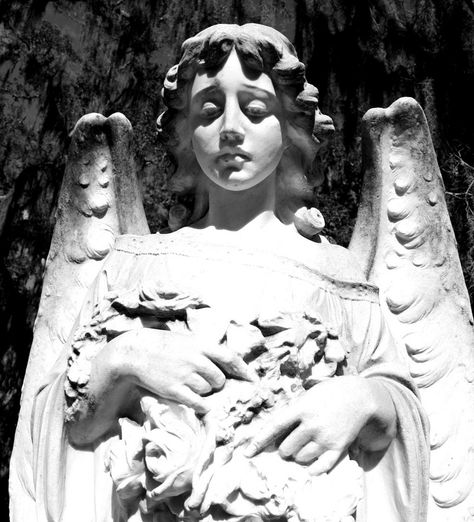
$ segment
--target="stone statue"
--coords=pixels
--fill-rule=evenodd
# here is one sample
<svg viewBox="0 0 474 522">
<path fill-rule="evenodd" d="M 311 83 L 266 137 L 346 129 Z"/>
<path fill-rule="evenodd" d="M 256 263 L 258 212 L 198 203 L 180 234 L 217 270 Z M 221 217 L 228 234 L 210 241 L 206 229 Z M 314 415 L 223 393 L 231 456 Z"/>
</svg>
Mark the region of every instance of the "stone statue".
<svg viewBox="0 0 474 522">
<path fill-rule="evenodd" d="M 80 119 L 74 131 L 24 389 L 11 470 L 11 521 L 50 521 L 273 520 L 350 522 L 468 520 L 473 516 L 474 376 L 472 319 L 444 199 L 442 183 L 422 109 L 411 99 L 400 99 L 387 110 L 375 109 L 366 114 L 363 135 L 366 176 L 358 220 L 349 250 L 328 243 L 322 235 L 324 219 L 309 203 L 317 180 L 310 177 L 311 164 L 320 144 L 333 131 L 332 120 L 318 110 L 318 90 L 305 81 L 305 70 L 288 39 L 268 26 L 215 25 L 183 43 L 181 62 L 170 69 L 162 92 L 167 109 L 158 120 L 159 133 L 177 162 L 171 188 L 191 204 L 171 208 L 168 234 L 149 235 L 130 155 L 130 123 L 119 113 L 107 118 L 94 114 Z"/>
</svg>

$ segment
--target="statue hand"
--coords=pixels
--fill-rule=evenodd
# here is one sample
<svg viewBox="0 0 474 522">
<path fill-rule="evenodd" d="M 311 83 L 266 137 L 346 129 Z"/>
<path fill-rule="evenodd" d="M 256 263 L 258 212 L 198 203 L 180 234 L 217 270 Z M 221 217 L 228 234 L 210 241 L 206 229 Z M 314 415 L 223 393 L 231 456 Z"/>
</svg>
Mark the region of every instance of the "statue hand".
<svg viewBox="0 0 474 522">
<path fill-rule="evenodd" d="M 246 450 L 246 456 L 252 457 L 277 439 L 286 436 L 279 446 L 279 453 L 283 458 L 290 459 L 302 464 L 308 464 L 310 474 L 317 475 L 330 471 L 346 453 L 350 445 L 358 438 L 361 446 L 364 450 L 377 451 L 385 449 L 394 437 L 396 429 L 396 414 L 390 395 L 382 383 L 359 377 L 339 377 L 322 382 L 307 391 L 271 416 L 268 422 L 251 441 Z"/>
<path fill-rule="evenodd" d="M 180 334 L 174 332 L 144 328 L 127 332 L 109 342 L 92 361 L 90 376 L 87 389 L 87 397 L 78 413 L 67 421 L 69 439 L 74 445 L 81 446 L 92 443 L 111 429 L 117 429 L 117 420 L 121 417 L 129 417 L 133 419 L 139 410 L 138 402 L 145 391 L 190 407 L 200 413 L 206 413 L 209 409 L 205 395 L 224 387 L 226 375 L 253 381 L 254 376 L 240 357 L 224 347 L 208 347 L 196 336 Z"/>
<path fill-rule="evenodd" d="M 223 387 L 227 376 L 253 381 L 253 375 L 244 361 L 224 346 L 220 347 L 203 346 L 201 339 L 188 335 L 145 328 L 124 334 L 112 342 L 118 344 L 114 348 L 119 353 L 118 366 L 122 375 L 127 375 L 135 383 L 160 397 L 172 400 L 191 407 L 200 413 L 206 413 L 208 409 L 204 396 Z"/>
</svg>

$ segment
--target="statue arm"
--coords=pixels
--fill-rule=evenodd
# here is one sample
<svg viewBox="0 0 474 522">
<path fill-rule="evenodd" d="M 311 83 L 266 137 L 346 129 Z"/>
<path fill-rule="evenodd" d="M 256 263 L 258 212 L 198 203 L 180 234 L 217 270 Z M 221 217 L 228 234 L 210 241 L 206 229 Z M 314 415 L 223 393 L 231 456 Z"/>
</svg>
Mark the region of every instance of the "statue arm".
<svg viewBox="0 0 474 522">
<path fill-rule="evenodd" d="M 284 408 L 276 413 L 261 432 L 253 440 L 249 453 L 254 454 L 262 450 L 281 435 L 296 427 L 294 435 L 280 445 L 282 457 L 300 460 L 299 453 L 305 445 L 311 441 L 316 443 L 311 452 L 303 451 L 305 461 L 318 459 L 314 466 L 318 474 L 329 471 L 354 442 L 361 450 L 372 452 L 385 450 L 397 434 L 398 413 L 393 400 L 393 386 L 406 389 L 408 400 L 416 400 L 413 384 L 394 345 L 394 340 L 384 322 L 378 303 L 369 301 L 345 300 L 338 302 L 337 296 L 328 297 L 328 307 L 334 315 L 331 320 L 342 327 L 341 335 L 351 347 L 348 357 L 345 375 L 320 382 L 297 398 L 291 408 Z M 328 453 L 325 458 L 321 458 L 324 453 Z"/>
<path fill-rule="evenodd" d="M 137 404 L 142 394 L 141 390 L 190 406 L 200 413 L 205 413 L 207 409 L 206 402 L 201 396 L 221 388 L 225 381 L 225 376 L 211 358 L 219 364 L 225 366 L 224 358 L 209 350 L 201 350 L 193 336 L 167 331 L 143 328 L 124 333 L 107 343 L 93 360 L 86 393 L 76 414 L 67 421 L 69 439 L 73 444 L 82 446 L 93 442 L 111 430 L 118 427 L 118 418 L 127 416 L 133 419 L 137 412 L 141 411 Z"/>
<path fill-rule="evenodd" d="M 381 306 L 378 302 L 370 303 L 352 301 L 346 303 L 346 310 L 354 344 L 357 348 L 352 351 L 348 362 L 360 377 L 383 390 L 392 404 L 396 420 L 394 436 L 389 445 L 382 452 L 374 448 L 366 448 L 363 443 L 364 431 L 352 447 L 358 461 L 365 471 L 365 480 L 367 487 L 367 495 L 363 503 L 367 521 L 378 520 L 382 504 L 395 505 L 401 519 L 416 522 L 426 520 L 428 494 L 429 454 L 428 437 L 429 431 L 428 422 L 420 401 L 418 391 L 409 373 L 409 362 L 402 344 L 392 334 Z"/>
<path fill-rule="evenodd" d="M 309 471 L 315 475 L 329 472 L 344 455 L 352 443 L 358 438 L 359 447 L 365 451 L 381 451 L 386 449 L 396 435 L 397 416 L 391 396 L 386 387 L 375 379 L 367 379 L 357 376 L 346 376 L 335 379 L 329 379 L 318 384 L 293 401 L 290 407 L 283 408 L 275 413 L 249 445 L 247 455 L 252 457 L 284 434 L 288 435 L 279 446 L 280 455 L 286 459 L 291 459 L 302 464 L 312 463 Z"/>
<path fill-rule="evenodd" d="M 89 445 L 111 431 L 117 431 L 119 417 L 128 417 L 135 420 L 140 411 L 139 401 L 143 394 L 150 394 L 191 407 L 198 413 L 203 414 L 209 410 L 204 396 L 223 387 L 227 376 L 233 376 L 239 379 L 252 380 L 253 376 L 247 366 L 240 357 L 231 351 L 218 346 L 213 346 L 194 335 L 150 328 L 138 328 L 123 333 L 110 341 L 92 358 L 86 390 L 72 402 L 74 407 L 68 409 L 73 413 L 66 416 L 69 441 L 77 446 Z"/>
<path fill-rule="evenodd" d="M 371 409 L 370 414 L 367 421 L 359 433 L 358 440 L 361 449 L 372 452 L 385 450 L 396 436 L 397 413 L 393 403 L 391 395 L 384 384 L 375 379 L 364 379 L 364 384 L 368 388 L 365 396 L 368 398 Z M 358 385 L 362 388 L 362 382 Z"/>
</svg>

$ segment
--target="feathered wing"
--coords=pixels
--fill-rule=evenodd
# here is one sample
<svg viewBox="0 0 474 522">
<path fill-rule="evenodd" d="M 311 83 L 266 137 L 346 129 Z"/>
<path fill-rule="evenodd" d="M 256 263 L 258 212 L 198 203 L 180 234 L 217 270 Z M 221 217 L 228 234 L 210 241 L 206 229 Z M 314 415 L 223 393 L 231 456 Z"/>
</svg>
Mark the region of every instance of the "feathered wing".
<svg viewBox="0 0 474 522">
<path fill-rule="evenodd" d="M 80 119 L 73 130 L 65 174 L 59 198 L 56 224 L 46 265 L 43 287 L 28 364 L 23 386 L 20 415 L 16 433 L 10 473 L 11 506 L 16 520 L 32 519 L 29 510 L 34 499 L 34 491 L 31 472 L 31 447 L 30 422 L 34 398 L 46 375 L 54 370 L 54 363 L 60 356 L 86 295 L 114 242 L 116 236 L 124 233 L 145 234 L 149 231 L 142 203 L 131 150 L 132 132 L 131 123 L 121 114 L 117 113 L 107 118 L 99 114 L 88 114 Z"/>
<path fill-rule="evenodd" d="M 349 248 L 358 258 L 369 280 L 380 286 L 382 303 L 393 329 L 404 342 L 409 356 L 411 373 L 419 388 L 422 401 L 429 417 L 431 428 L 430 502 L 428 522 L 459 522 L 471 519 L 474 514 L 474 338 L 473 321 L 454 236 L 445 201 L 444 188 L 424 112 L 414 99 L 401 98 L 386 109 L 371 109 L 364 118 L 363 143 L 364 178 L 361 203 L 355 229 Z"/>
</svg>

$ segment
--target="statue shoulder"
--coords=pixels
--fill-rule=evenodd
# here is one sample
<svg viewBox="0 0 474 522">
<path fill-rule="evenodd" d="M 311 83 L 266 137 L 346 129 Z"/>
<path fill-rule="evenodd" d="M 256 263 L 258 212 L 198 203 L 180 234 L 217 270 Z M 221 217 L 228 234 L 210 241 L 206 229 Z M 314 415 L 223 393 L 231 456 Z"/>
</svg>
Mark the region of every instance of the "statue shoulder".
<svg viewBox="0 0 474 522">
<path fill-rule="evenodd" d="M 355 255 L 345 247 L 329 243 L 309 243 L 307 250 L 309 251 L 304 254 L 307 259 L 309 255 L 313 264 L 316 263 L 315 268 L 327 275 L 337 280 L 352 282 L 364 283 L 368 281 Z"/>
<path fill-rule="evenodd" d="M 301 236 L 294 238 L 281 242 L 274 250 L 270 248 L 261 250 L 293 259 L 316 271 L 336 280 L 349 282 L 366 283 L 366 278 L 355 255 L 347 249 L 341 246 L 324 242 L 320 243 L 314 243 Z M 207 252 L 211 245 L 215 247 L 221 246 L 228 250 L 230 244 L 226 242 L 219 243 L 222 237 L 214 236 L 210 237 L 192 229 L 166 234 L 124 235 L 117 237 L 114 251 L 138 255 L 151 255 L 178 250 L 184 250 L 196 253 L 199 246 L 206 246 Z"/>
</svg>

